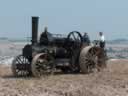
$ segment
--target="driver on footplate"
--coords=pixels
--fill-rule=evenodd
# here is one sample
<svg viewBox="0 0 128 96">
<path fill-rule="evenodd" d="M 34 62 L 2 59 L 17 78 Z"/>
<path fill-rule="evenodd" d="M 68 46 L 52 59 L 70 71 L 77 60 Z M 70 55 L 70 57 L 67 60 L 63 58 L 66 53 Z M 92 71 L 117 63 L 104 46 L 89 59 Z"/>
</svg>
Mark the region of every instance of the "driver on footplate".
<svg viewBox="0 0 128 96">
<path fill-rule="evenodd" d="M 104 49 L 105 47 L 105 38 L 103 34 L 103 32 L 99 32 L 100 41 L 99 39 L 100 43 L 99 41 L 100 44 L 100 47 Z"/>
</svg>

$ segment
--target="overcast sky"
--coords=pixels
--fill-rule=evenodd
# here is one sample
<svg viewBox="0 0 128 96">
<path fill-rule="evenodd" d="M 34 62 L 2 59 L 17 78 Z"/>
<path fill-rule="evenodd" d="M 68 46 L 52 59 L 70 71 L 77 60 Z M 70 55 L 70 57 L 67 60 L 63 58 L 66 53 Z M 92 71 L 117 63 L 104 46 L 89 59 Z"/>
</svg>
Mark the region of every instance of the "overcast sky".
<svg viewBox="0 0 128 96">
<path fill-rule="evenodd" d="M 48 28 L 49 32 L 54 33 L 60 33 L 67 34 L 72 31 L 76 30 L 82 32 L 88 32 L 91 39 L 97 39 L 98 32 L 101 31 L 105 33 L 106 39 L 126 38 L 127 40 L 128 34 L 128 0 L 0 0 L 0 37 L 20 38 L 29 37 L 31 36 L 31 16 L 38 16 L 40 17 L 39 32 L 41 33 L 43 30 L 44 26 L 48 26 Z"/>
</svg>

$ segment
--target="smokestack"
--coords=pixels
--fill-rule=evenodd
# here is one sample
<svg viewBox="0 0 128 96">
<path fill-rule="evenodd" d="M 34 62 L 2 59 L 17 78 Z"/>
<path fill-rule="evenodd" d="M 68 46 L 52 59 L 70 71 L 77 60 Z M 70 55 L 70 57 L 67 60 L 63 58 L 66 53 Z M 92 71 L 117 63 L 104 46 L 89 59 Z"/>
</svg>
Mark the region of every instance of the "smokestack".
<svg viewBox="0 0 128 96">
<path fill-rule="evenodd" d="M 38 25 L 39 17 L 32 17 L 32 45 L 36 45 L 38 41 Z"/>
</svg>

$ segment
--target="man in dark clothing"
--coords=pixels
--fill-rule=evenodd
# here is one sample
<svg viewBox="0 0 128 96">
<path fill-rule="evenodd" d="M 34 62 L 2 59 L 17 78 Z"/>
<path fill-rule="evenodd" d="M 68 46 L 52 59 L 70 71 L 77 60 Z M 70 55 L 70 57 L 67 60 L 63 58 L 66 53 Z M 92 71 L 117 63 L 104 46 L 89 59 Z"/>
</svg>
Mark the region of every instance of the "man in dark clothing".
<svg viewBox="0 0 128 96">
<path fill-rule="evenodd" d="M 90 45 L 90 39 L 87 33 L 85 32 L 83 36 L 83 42 L 88 45 Z"/>
</svg>

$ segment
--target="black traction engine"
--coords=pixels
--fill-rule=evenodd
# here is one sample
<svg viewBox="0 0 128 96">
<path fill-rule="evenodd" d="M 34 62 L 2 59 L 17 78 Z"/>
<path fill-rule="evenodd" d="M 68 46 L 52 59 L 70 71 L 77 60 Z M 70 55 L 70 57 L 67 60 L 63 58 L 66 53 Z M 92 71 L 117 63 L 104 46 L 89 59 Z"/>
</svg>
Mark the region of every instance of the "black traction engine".
<svg viewBox="0 0 128 96">
<path fill-rule="evenodd" d="M 32 75 L 36 77 L 39 77 L 43 75 L 54 73 L 58 70 L 59 72 L 59 70 L 65 73 L 70 73 L 70 72 L 74 73 L 78 72 L 87 73 L 91 72 L 95 69 L 99 70 L 106 66 L 104 52 L 102 48 L 95 46 L 89 45 L 88 47 L 85 43 L 87 42 L 83 42 L 83 38 L 80 32 L 76 31 L 74 31 L 70 32 L 67 36 L 60 34 L 52 34 L 45 28 L 41 35 L 40 34 L 40 38 L 38 38 L 38 21 L 39 17 L 32 17 L 32 37 L 31 44 L 29 44 L 25 45 L 22 51 L 22 55 L 17 56 L 13 61 L 12 64 L 12 70 L 14 75 L 17 76 L 30 76 Z"/>
</svg>

